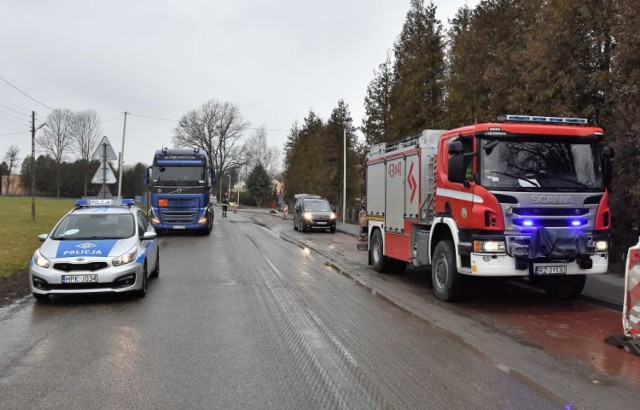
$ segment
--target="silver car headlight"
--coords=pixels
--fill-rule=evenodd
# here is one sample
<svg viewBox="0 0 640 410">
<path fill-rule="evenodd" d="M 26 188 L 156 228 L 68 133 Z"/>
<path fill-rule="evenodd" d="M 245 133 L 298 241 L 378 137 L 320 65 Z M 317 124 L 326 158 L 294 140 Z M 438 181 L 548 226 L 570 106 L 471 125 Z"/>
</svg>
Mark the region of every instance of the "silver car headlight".
<svg viewBox="0 0 640 410">
<path fill-rule="evenodd" d="M 333 211 L 330 215 L 330 219 L 332 220 L 336 219 L 336 215 Z"/>
<path fill-rule="evenodd" d="M 119 266 L 127 264 L 132 262 L 136 260 L 137 252 L 137 247 L 133 247 L 133 248 L 124 254 L 112 260 L 112 264 L 115 266 Z"/>
<path fill-rule="evenodd" d="M 306 220 L 311 220 L 312 218 L 312 214 L 310 212 L 306 212 L 303 214 L 303 218 Z"/>
<path fill-rule="evenodd" d="M 39 250 L 36 250 L 33 256 L 33 258 L 34 264 L 40 267 L 45 268 L 49 268 L 50 264 L 49 260 L 45 258 L 40 254 Z"/>
</svg>

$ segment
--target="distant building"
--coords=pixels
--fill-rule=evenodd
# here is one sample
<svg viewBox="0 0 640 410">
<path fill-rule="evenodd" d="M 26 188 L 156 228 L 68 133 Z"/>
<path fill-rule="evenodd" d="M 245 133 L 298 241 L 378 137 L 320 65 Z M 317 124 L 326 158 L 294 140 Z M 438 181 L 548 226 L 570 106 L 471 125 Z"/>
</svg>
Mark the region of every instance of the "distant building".
<svg viewBox="0 0 640 410">
<path fill-rule="evenodd" d="M 276 178 L 272 178 L 271 182 L 274 187 L 274 190 L 276 193 L 283 192 L 284 188 L 284 186 L 283 182 Z M 239 191 L 241 192 L 245 192 L 246 188 L 246 183 L 244 180 L 240 180 L 235 184 L 233 186 L 233 191 L 235 192 Z"/>
</svg>

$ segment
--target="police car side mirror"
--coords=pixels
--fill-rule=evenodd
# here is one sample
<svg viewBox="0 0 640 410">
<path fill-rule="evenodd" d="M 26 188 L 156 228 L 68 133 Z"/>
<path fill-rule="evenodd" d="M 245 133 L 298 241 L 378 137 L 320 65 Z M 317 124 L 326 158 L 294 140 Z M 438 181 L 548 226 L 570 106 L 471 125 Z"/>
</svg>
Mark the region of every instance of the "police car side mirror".
<svg viewBox="0 0 640 410">
<path fill-rule="evenodd" d="M 48 234 L 42 234 L 38 235 L 38 240 L 41 242 L 46 242 L 44 241 L 48 238 Z"/>
<path fill-rule="evenodd" d="M 145 240 L 152 240 L 157 238 L 157 233 L 155 232 L 146 232 L 142 235 L 142 239 Z"/>
</svg>

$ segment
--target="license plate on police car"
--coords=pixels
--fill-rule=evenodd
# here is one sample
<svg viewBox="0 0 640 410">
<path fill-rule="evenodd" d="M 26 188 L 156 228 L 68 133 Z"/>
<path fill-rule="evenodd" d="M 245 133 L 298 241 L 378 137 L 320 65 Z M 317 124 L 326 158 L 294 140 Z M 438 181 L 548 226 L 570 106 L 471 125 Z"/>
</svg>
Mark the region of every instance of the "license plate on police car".
<svg viewBox="0 0 640 410">
<path fill-rule="evenodd" d="M 93 283 L 98 282 L 98 275 L 94 274 L 90 275 L 62 275 L 61 279 L 61 283 L 65 284 L 74 283 Z"/>
<path fill-rule="evenodd" d="M 534 264 L 534 274 L 539 275 L 554 275 L 567 274 L 567 265 L 551 264 Z"/>
</svg>

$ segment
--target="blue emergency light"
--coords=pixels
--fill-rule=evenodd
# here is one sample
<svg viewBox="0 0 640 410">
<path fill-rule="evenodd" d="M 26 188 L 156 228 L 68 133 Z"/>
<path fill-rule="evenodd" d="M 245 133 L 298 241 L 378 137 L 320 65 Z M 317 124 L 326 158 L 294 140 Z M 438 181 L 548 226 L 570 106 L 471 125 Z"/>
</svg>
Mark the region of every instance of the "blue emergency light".
<svg viewBox="0 0 640 410">
<path fill-rule="evenodd" d="M 80 199 L 76 201 L 76 207 L 97 207 L 120 206 L 133 206 L 136 202 L 132 199 L 121 199 L 117 200 L 109 199 Z"/>
</svg>

